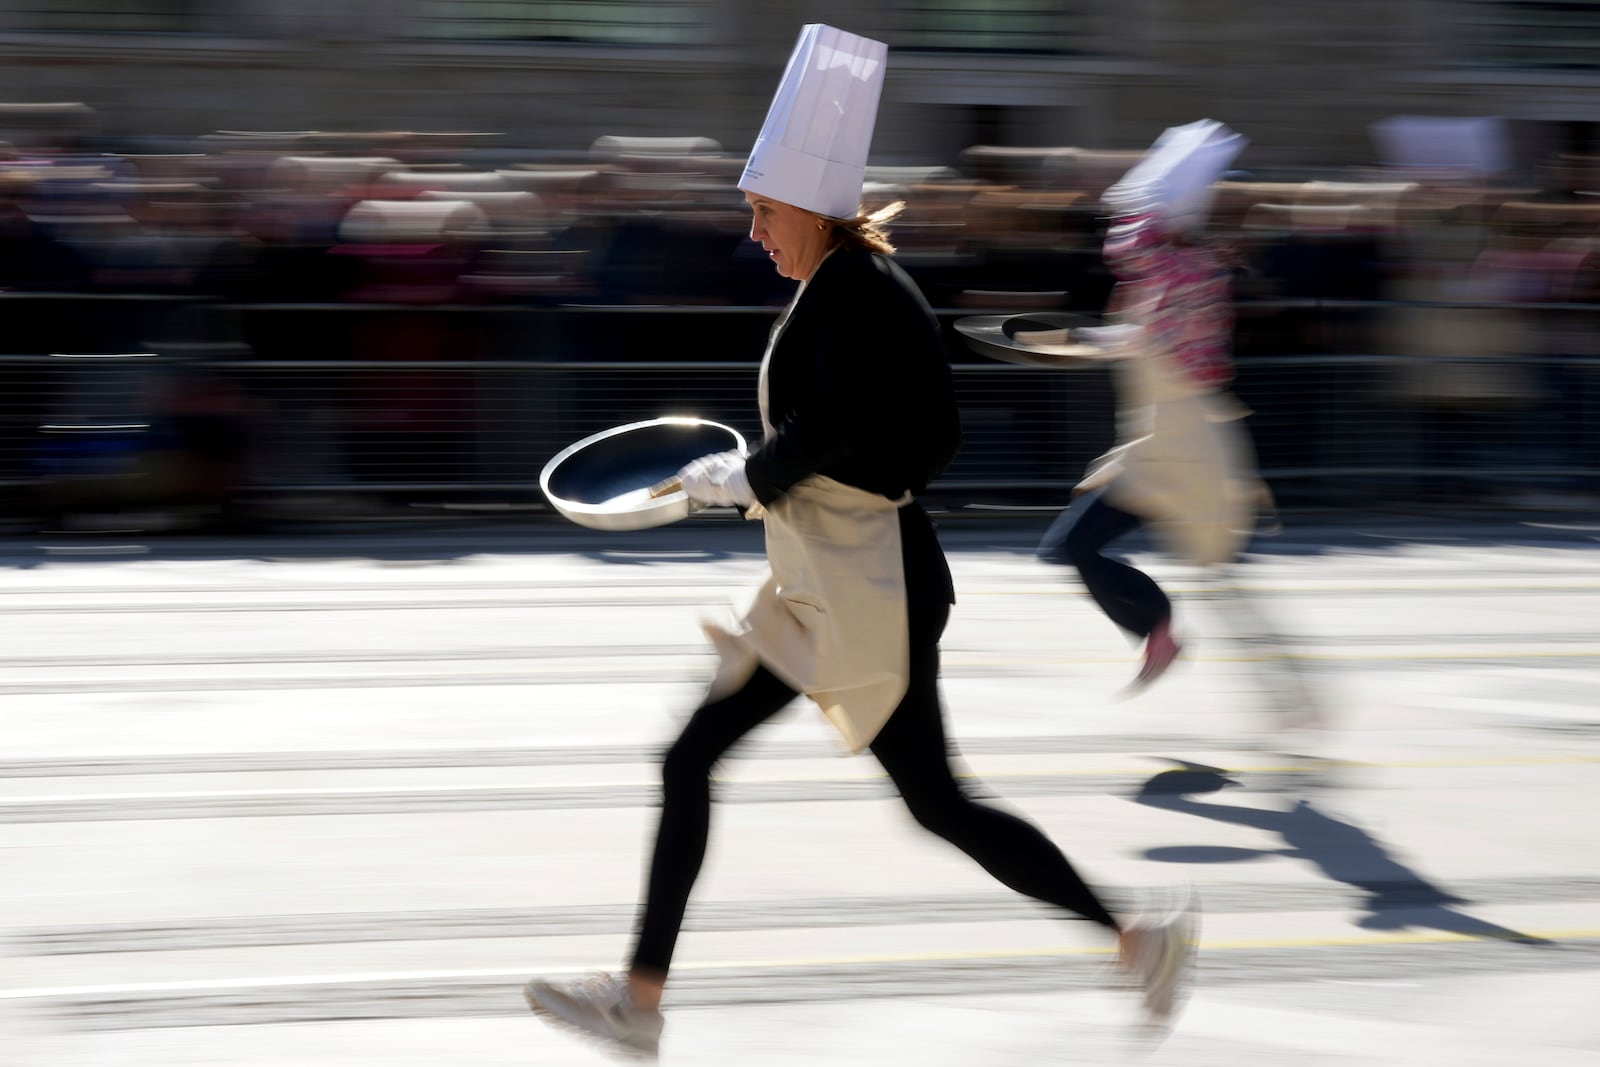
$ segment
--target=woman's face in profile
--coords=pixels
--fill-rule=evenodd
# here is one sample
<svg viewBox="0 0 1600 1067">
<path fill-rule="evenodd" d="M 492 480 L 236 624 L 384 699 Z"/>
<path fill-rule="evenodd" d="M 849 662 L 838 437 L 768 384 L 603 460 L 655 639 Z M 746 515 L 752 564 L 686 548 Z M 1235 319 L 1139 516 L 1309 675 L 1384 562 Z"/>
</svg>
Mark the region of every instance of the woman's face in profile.
<svg viewBox="0 0 1600 1067">
<path fill-rule="evenodd" d="M 818 227 L 819 219 L 814 215 L 795 206 L 747 192 L 745 198 L 752 211 L 751 239 L 760 243 L 780 275 L 799 281 L 807 280 L 820 262 L 827 248 L 827 231 Z"/>
</svg>

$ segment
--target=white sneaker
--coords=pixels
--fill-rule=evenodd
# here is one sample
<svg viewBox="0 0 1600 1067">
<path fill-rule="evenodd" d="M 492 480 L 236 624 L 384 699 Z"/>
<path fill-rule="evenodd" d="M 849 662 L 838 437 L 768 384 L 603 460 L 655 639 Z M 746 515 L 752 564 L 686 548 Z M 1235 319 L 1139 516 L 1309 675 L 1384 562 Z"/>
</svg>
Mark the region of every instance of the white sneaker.
<svg viewBox="0 0 1600 1067">
<path fill-rule="evenodd" d="M 1177 900 L 1160 920 L 1146 928 L 1135 963 L 1143 989 L 1143 1004 L 1148 1018 L 1152 1024 L 1163 1027 L 1169 1025 L 1188 994 L 1197 953 L 1198 903 L 1192 890 L 1185 886 Z"/>
<path fill-rule="evenodd" d="M 654 1057 L 658 1053 L 663 1020 L 661 1011 L 639 1008 L 632 999 L 625 980 L 611 974 L 600 974 L 582 979 L 554 980 L 533 979 L 526 984 L 524 991 L 529 1006 L 536 1014 L 590 1037 L 597 1038 L 618 1050 Z"/>
</svg>

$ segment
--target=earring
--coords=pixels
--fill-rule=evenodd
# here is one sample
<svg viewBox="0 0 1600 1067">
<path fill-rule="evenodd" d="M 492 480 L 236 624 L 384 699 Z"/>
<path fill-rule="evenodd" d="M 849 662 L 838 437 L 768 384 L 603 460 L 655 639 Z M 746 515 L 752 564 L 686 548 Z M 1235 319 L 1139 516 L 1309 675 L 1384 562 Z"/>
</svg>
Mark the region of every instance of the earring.
<svg viewBox="0 0 1600 1067">
<path fill-rule="evenodd" d="M 826 230 L 828 228 L 826 223 L 819 221 L 816 228 L 820 231 Z"/>
</svg>

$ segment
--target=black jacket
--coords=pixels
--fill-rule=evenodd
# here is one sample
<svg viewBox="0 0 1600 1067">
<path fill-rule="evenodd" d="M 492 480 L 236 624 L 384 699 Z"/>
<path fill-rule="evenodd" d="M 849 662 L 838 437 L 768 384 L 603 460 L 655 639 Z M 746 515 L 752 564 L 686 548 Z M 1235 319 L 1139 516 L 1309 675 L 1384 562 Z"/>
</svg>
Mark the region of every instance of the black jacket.
<svg viewBox="0 0 1600 1067">
<path fill-rule="evenodd" d="M 907 490 L 917 493 L 946 468 L 960 447 L 960 430 L 947 357 L 937 319 L 913 281 L 888 257 L 842 248 L 825 259 L 807 285 L 779 337 L 768 364 L 769 415 L 777 433 L 748 459 L 745 472 L 759 501 L 769 504 L 795 482 L 815 473 L 895 499 Z"/>
<path fill-rule="evenodd" d="M 950 464 L 960 447 L 961 433 L 948 360 L 937 319 L 916 284 L 888 257 L 852 249 L 840 249 L 827 256 L 807 284 L 779 336 L 768 361 L 769 416 L 776 433 L 749 456 L 745 470 L 756 499 L 767 505 L 804 477 L 817 474 L 894 499 L 906 492 L 919 493 Z M 920 612 L 954 601 L 949 573 L 930 520 L 918 505 L 901 508 L 902 544 L 914 633 Z"/>
</svg>

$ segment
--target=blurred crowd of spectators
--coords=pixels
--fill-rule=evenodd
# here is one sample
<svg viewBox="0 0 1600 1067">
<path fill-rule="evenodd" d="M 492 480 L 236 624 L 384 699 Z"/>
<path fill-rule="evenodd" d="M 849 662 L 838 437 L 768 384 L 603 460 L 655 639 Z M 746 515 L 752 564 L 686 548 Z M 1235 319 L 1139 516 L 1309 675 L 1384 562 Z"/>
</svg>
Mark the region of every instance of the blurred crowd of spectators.
<svg viewBox="0 0 1600 1067">
<path fill-rule="evenodd" d="M 570 152 L 508 146 L 489 133 L 218 132 L 183 143 L 103 141 L 78 106 L 23 106 L 1 105 L 0 190 L 0 291 L 10 291 L 4 356 L 152 351 L 169 369 L 153 393 L 140 374 L 6 364 L 8 406 L 0 420 L 0 480 L 43 478 L 70 511 L 72 494 L 107 497 L 106 485 L 149 487 L 149 457 L 161 456 L 162 499 L 224 500 L 261 465 L 250 441 L 265 425 L 288 441 L 263 447 L 280 469 L 326 432 L 344 443 L 307 466 L 309 481 L 434 482 L 458 478 L 482 414 L 464 378 L 399 362 L 472 359 L 755 358 L 767 318 L 705 315 L 676 322 L 594 314 L 553 327 L 454 312 L 464 307 L 635 306 L 768 307 L 793 294 L 747 235 L 749 215 L 736 185 L 745 158 L 704 137 L 610 137 Z M 1600 305 L 1600 158 L 1569 154 L 1543 162 L 1532 181 L 1449 168 L 1331 170 L 1316 174 L 1233 173 L 1219 185 L 1208 232 L 1236 266 L 1238 357 L 1353 353 L 1442 359 L 1394 361 L 1371 395 L 1420 413 L 1420 462 L 1429 467 L 1535 461 L 1575 470 L 1589 464 L 1596 376 L 1591 365 L 1600 347 L 1592 305 Z M 1100 311 L 1113 283 L 1101 260 L 1100 194 L 1140 156 L 1135 151 L 978 146 L 943 164 L 869 167 L 868 206 L 903 199 L 908 208 L 892 229 L 901 261 L 940 309 Z M 220 366 L 239 358 L 379 360 L 387 369 L 340 394 L 243 388 Z M 1298 383 L 1255 398 L 1257 433 L 1273 463 L 1321 465 L 1316 389 Z M 81 314 L 68 303 L 31 319 L 51 293 L 110 298 Z M 94 478 L 132 456 L 140 475 Z M 254 309 L 249 329 L 215 309 Z"/>
<path fill-rule="evenodd" d="M 386 132 L 359 134 L 217 132 L 175 151 L 111 151 L 64 123 L 49 137 L 37 122 L 28 143 L 0 143 L 0 288 L 23 291 L 177 293 L 248 302 L 527 303 L 751 305 L 780 302 L 790 291 L 745 237 L 748 218 L 735 184 L 744 159 L 706 138 L 605 137 L 574 153 L 507 148 L 490 135 Z M 1548 161 L 1535 185 L 1464 173 L 1335 172 L 1292 179 L 1241 172 L 1219 186 L 1211 232 L 1239 252 L 1241 299 L 1429 298 L 1533 302 L 1600 301 L 1600 160 L 1574 156 Z M 939 307 L 992 303 L 994 293 L 1061 294 L 1068 307 L 1097 309 L 1111 283 L 1099 264 L 1099 194 L 1138 154 L 1066 147 L 1030 149 L 974 146 L 949 165 L 873 167 L 868 176 L 869 200 L 905 199 L 909 208 L 894 229 L 903 260 Z"/>
</svg>

